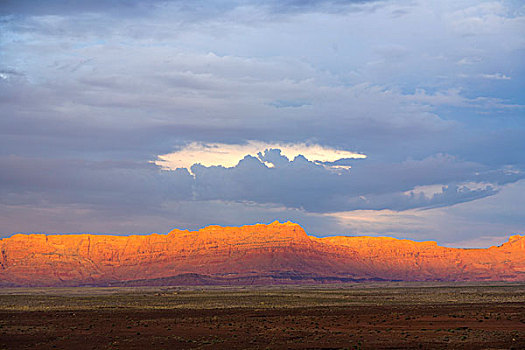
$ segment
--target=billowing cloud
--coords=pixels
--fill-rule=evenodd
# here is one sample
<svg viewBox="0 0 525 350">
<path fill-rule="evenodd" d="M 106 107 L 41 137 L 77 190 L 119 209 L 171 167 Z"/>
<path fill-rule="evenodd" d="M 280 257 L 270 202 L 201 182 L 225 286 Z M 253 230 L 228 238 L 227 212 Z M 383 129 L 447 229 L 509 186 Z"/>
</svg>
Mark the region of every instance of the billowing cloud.
<svg viewBox="0 0 525 350">
<path fill-rule="evenodd" d="M 275 167 L 275 164 L 267 158 L 263 159 L 263 152 L 272 149 L 279 150 L 282 155 L 288 159 L 292 159 L 300 155 L 316 164 L 331 163 L 347 159 L 365 159 L 366 155 L 349 151 L 336 149 L 316 144 L 266 143 L 255 141 L 249 141 L 242 145 L 214 143 L 209 144 L 193 142 L 178 151 L 171 153 L 158 156 L 158 160 L 154 161 L 155 164 L 165 169 L 173 169 L 184 168 L 190 170 L 194 164 L 199 164 L 207 167 L 214 166 L 221 166 L 229 168 L 234 167 L 241 160 L 247 156 L 257 157 L 268 167 Z M 337 165 L 332 166 L 337 169 Z"/>
<path fill-rule="evenodd" d="M 497 172 L 489 171 L 484 165 L 459 161 L 452 156 L 441 155 L 417 161 L 413 160 L 398 164 L 394 163 L 366 164 L 366 160 L 348 160 L 345 164 L 348 168 L 340 167 L 336 173 L 330 168 L 299 155 L 292 159 L 287 158 L 277 149 L 270 149 L 255 157 L 247 155 L 237 165 L 229 167 L 195 164 L 190 168 L 195 178 L 193 192 L 196 200 L 222 200 L 280 204 L 286 207 L 303 209 L 312 212 L 324 213 L 345 210 L 383 209 L 402 210 L 448 206 L 497 194 L 499 185 L 515 181 L 525 176 L 522 172 L 509 172 L 507 168 Z M 429 194 L 421 190 L 421 186 L 439 185 L 439 190 Z M 268 167 L 264 163 L 271 163 L 273 167 Z M 385 182 L 385 172 L 389 174 Z M 357 164 L 350 169 L 350 164 Z"/>
</svg>

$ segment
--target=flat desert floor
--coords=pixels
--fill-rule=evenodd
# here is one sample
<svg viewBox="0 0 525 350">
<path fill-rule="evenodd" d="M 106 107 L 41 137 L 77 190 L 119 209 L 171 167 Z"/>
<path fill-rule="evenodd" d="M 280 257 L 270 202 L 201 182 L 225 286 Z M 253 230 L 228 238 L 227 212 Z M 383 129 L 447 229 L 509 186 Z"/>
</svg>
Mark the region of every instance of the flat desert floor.
<svg viewBox="0 0 525 350">
<path fill-rule="evenodd" d="M 153 287 L 117 288 L 26 288 L 0 289 L 0 349 L 52 348 L 67 349 L 331 349 L 525 349 L 525 284 L 419 283 L 376 283 L 372 284 L 347 284 L 315 286 L 231 287 Z"/>
</svg>

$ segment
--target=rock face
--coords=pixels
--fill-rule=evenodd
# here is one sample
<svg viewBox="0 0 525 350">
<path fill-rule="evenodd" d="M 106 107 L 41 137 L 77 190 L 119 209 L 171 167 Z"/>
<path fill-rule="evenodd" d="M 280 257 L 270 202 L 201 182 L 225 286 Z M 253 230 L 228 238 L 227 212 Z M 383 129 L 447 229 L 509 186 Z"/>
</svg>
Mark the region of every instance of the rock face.
<svg viewBox="0 0 525 350">
<path fill-rule="evenodd" d="M 525 281 L 525 236 L 512 236 L 508 242 L 500 246 L 483 249 L 464 249 L 440 247 L 434 242 L 418 242 L 388 238 L 362 237 L 309 237 L 298 224 L 276 222 L 269 225 L 257 225 L 238 227 L 210 226 L 195 232 L 175 230 L 166 235 L 154 234 L 141 236 L 79 235 L 67 235 L 19 234 L 0 240 L 0 286 L 114 285 L 183 284 L 311 283 L 320 283 L 359 280 L 452 281 L 478 280 Z"/>
</svg>

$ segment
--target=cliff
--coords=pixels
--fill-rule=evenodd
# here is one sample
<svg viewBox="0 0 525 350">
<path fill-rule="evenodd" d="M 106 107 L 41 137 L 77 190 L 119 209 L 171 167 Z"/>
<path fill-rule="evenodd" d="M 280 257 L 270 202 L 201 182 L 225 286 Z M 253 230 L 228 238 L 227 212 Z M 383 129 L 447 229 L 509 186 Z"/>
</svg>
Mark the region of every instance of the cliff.
<svg viewBox="0 0 525 350">
<path fill-rule="evenodd" d="M 174 230 L 165 235 L 155 234 L 141 236 L 81 235 L 67 235 L 19 234 L 0 240 L 0 285 L 33 286 L 77 285 L 158 284 L 223 284 L 328 282 L 375 279 L 416 281 L 437 280 L 459 281 L 479 280 L 525 281 L 525 236 L 513 236 L 503 245 L 486 249 L 464 249 L 440 247 L 434 242 L 418 242 L 380 237 L 309 237 L 298 224 L 275 222 L 269 225 L 257 225 L 238 227 L 210 226 L 194 232 Z"/>
</svg>

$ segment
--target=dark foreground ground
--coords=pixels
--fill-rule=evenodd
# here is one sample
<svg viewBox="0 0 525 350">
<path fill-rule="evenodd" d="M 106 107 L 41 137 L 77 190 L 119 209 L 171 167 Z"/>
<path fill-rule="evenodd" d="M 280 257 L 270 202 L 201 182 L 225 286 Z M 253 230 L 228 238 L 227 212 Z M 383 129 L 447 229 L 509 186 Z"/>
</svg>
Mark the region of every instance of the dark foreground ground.
<svg viewBox="0 0 525 350">
<path fill-rule="evenodd" d="M 525 284 L 478 285 L 466 284 L 390 284 L 352 284 L 324 286 L 301 286 L 213 288 L 170 287 L 106 288 L 66 288 L 0 289 L 0 349 L 50 348 L 73 349 L 233 349 L 241 348 L 266 349 L 511 349 L 525 349 Z"/>
</svg>

